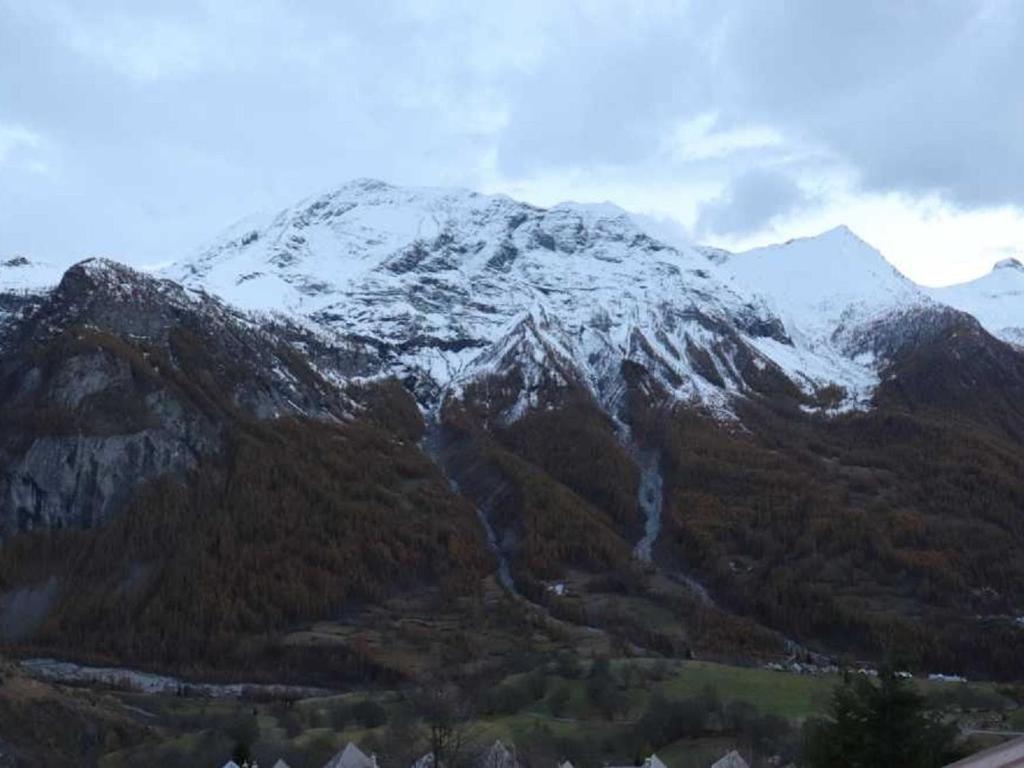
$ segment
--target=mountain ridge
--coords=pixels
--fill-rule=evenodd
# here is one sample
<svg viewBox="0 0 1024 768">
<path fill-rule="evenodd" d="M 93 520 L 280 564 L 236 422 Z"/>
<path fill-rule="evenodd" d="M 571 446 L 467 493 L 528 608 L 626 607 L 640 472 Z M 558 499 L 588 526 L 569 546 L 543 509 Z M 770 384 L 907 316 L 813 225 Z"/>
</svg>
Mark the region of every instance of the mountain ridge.
<svg viewBox="0 0 1024 768">
<path fill-rule="evenodd" d="M 990 332 L 1006 341 L 1024 347 L 1024 266 L 1017 258 L 1008 258 L 997 262 L 989 273 L 974 280 L 959 284 L 930 290 L 930 295 L 937 300 L 955 307 L 976 317 Z"/>
<path fill-rule="evenodd" d="M 501 599 L 511 617 L 535 611 L 665 653 L 776 653 L 786 637 L 822 651 L 905 655 L 915 665 L 1009 675 L 1021 673 L 1024 570 L 1024 451 L 1024 355 L 973 316 L 933 299 L 846 228 L 741 255 L 660 242 L 617 207 L 566 204 L 547 209 L 467 191 L 403 189 L 364 179 L 232 231 L 204 251 L 154 276 L 105 260 L 82 261 L 50 289 L 0 291 L 0 507 L 9 544 L 0 550 L 0 627 L 19 626 L 11 606 L 36 607 L 16 640 L 34 647 L 151 664 L 243 665 L 284 655 L 291 669 L 306 669 L 335 645 L 307 649 L 310 623 L 327 622 L 359 637 L 345 648 L 338 674 L 408 674 L 371 642 L 351 606 L 362 603 L 401 621 L 411 593 L 465 619 Z M 637 619 L 666 604 L 673 609 L 653 628 Z"/>
<path fill-rule="evenodd" d="M 365 321 L 353 336 L 378 342 L 398 337 L 422 340 L 423 359 L 399 351 L 400 378 L 428 379 L 435 393 L 485 372 L 479 350 L 498 343 L 529 317 L 535 334 L 547 327 L 551 333 L 537 344 L 560 349 L 569 360 L 646 358 L 678 400 L 696 402 L 726 416 L 732 393 L 751 389 L 734 358 L 738 347 L 759 367 L 776 367 L 795 384 L 810 407 L 819 389 L 837 385 L 847 392 L 845 407 L 863 407 L 878 379 L 874 361 L 860 361 L 818 328 L 786 334 L 772 297 L 747 285 L 740 267 L 757 259 L 757 252 L 709 261 L 706 250 L 671 246 L 650 237 L 622 209 L 607 205 L 561 204 L 545 210 L 501 196 L 485 196 L 463 190 L 405 189 L 362 179 L 278 213 L 263 230 L 244 224 L 193 260 L 185 260 L 164 271 L 174 279 L 220 294 L 236 305 L 280 314 L 328 333 Z M 871 250 L 845 228 L 778 248 L 846 249 L 849 242 Z M 578 373 L 597 397 L 617 385 L 592 366 L 578 363 Z M 925 305 L 929 299 L 901 279 L 907 289 L 890 304 L 911 298 Z M 848 325 L 866 324 L 878 313 L 846 313 Z M 684 316 L 658 316 L 657 307 L 682 306 Z M 576 307 L 558 298 L 573 293 Z"/>
</svg>

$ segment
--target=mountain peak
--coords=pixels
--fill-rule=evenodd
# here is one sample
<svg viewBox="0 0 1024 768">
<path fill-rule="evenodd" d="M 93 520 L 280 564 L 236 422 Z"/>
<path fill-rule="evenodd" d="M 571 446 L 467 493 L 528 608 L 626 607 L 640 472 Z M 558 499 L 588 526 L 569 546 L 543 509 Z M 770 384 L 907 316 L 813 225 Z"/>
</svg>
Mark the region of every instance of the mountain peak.
<svg viewBox="0 0 1024 768">
<path fill-rule="evenodd" d="M 807 248 L 812 248 L 816 249 L 825 246 L 832 248 L 844 248 L 857 247 L 868 250 L 881 257 L 880 253 L 872 245 L 861 238 L 846 225 L 839 225 L 814 235 L 792 238 L 783 243 L 764 246 L 745 252 L 749 253 L 795 247 L 802 249 Z"/>
<path fill-rule="evenodd" d="M 782 244 L 764 246 L 736 254 L 741 260 L 758 260 L 767 267 L 789 272 L 797 272 L 809 277 L 824 271 L 829 277 L 841 280 L 866 269 L 881 269 L 881 273 L 888 276 L 890 270 L 896 271 L 879 251 L 843 224 L 816 235 L 791 239 Z"/>
<path fill-rule="evenodd" d="M 489 197 L 467 188 L 455 186 L 448 187 L 405 185 L 397 185 L 378 179 L 367 177 L 357 177 L 330 189 L 320 195 L 309 199 L 313 201 L 329 198 L 348 200 L 355 202 L 367 201 L 377 204 L 407 205 L 416 200 L 432 200 L 440 198 L 458 199 L 482 197 Z"/>
<path fill-rule="evenodd" d="M 395 188 L 392 185 L 382 180 L 369 177 L 357 177 L 342 184 L 339 189 L 359 189 L 369 191 L 376 191 Z"/>
<path fill-rule="evenodd" d="M 970 281 L 929 290 L 931 295 L 938 300 L 973 316 L 992 334 L 1006 341 L 1024 347 L 1024 316 L 1021 311 L 1024 294 L 1024 265 L 1019 259 L 1010 257 L 998 261 L 989 273 Z"/>
<path fill-rule="evenodd" d="M 575 212 L 591 216 L 595 218 L 616 219 L 623 217 L 629 217 L 629 213 L 624 209 L 617 205 L 609 201 L 597 203 L 581 203 L 573 201 L 568 201 L 557 204 L 550 209 L 553 211 L 563 211 Z"/>
<path fill-rule="evenodd" d="M 997 271 L 1010 269 L 1015 270 L 1024 271 L 1024 264 L 1017 258 L 1010 257 L 999 261 L 993 266 L 993 272 Z"/>
<path fill-rule="evenodd" d="M 846 224 L 840 224 L 822 233 L 822 237 L 828 236 L 835 237 L 851 237 L 860 240 L 860 239 Z"/>
<path fill-rule="evenodd" d="M 873 252 L 877 253 L 877 249 L 867 242 L 846 225 L 842 224 L 825 231 L 818 235 L 807 238 L 807 240 L 837 244 L 844 244 L 866 248 Z"/>
<path fill-rule="evenodd" d="M 785 324 L 820 340 L 830 339 L 841 329 L 848 333 L 897 312 L 920 307 L 928 302 L 920 289 L 891 265 L 880 252 L 843 225 L 814 236 L 796 239 L 781 245 L 767 246 L 738 254 L 723 264 L 724 269 L 732 274 L 745 293 L 764 296 Z"/>
<path fill-rule="evenodd" d="M 137 270 L 122 263 L 106 258 L 89 258 L 72 265 L 64 273 L 56 287 L 54 295 L 79 307 L 96 309 L 105 315 L 119 312 L 121 307 L 128 305 L 151 304 L 181 307 L 190 303 L 185 290 L 178 284 L 147 272 Z"/>
<path fill-rule="evenodd" d="M 78 262 L 70 267 L 65 273 L 61 281 L 61 286 L 86 280 L 90 284 L 94 286 L 114 280 L 123 281 L 141 279 L 141 274 L 127 265 L 102 257 L 91 257 Z"/>
</svg>

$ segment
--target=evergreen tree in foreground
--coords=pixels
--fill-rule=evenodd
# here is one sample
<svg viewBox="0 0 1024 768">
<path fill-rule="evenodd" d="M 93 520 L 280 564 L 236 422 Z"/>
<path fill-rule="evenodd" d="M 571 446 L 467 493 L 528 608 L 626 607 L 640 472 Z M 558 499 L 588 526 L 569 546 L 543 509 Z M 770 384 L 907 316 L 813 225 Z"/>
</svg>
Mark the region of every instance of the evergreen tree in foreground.
<svg viewBox="0 0 1024 768">
<path fill-rule="evenodd" d="M 856 675 L 835 688 L 827 717 L 809 720 L 804 729 L 803 765 L 812 768 L 936 768 L 949 762 L 954 756 L 952 750 L 956 735 L 956 726 L 943 722 L 926 709 L 924 698 L 906 681 L 889 672 L 882 672 L 877 683 L 867 676 Z"/>
</svg>

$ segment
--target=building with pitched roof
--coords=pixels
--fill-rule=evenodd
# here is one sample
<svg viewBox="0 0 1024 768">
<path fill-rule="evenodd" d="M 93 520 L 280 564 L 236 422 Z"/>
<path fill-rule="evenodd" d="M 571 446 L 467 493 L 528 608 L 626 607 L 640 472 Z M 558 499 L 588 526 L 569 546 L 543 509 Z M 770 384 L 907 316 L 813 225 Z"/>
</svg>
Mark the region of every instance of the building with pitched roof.
<svg viewBox="0 0 1024 768">
<path fill-rule="evenodd" d="M 325 765 L 324 768 L 378 768 L 376 756 L 368 756 L 364 753 L 355 745 L 350 741 L 344 749 L 331 758 Z"/>
</svg>

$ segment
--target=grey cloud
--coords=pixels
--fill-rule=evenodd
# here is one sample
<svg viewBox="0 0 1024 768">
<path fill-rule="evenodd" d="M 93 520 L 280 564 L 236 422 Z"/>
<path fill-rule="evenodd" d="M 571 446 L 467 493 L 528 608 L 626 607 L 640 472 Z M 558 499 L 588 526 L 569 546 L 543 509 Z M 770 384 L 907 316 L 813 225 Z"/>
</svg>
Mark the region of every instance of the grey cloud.
<svg viewBox="0 0 1024 768">
<path fill-rule="evenodd" d="M 512 80 L 509 90 L 509 122 L 498 143 L 502 169 L 512 176 L 551 166 L 571 166 L 591 163 L 622 164 L 645 162 L 655 153 L 670 124 L 696 115 L 711 97 L 700 59 L 703 45 L 686 13 L 653 14 L 639 30 L 617 26 L 595 29 L 584 24 L 563 29 L 543 67 Z"/>
<path fill-rule="evenodd" d="M 857 4 L 775 1 L 750 5 L 746 13 L 735 14 L 722 43 L 728 105 L 736 114 L 766 120 L 795 136 L 825 145 L 857 169 L 866 188 L 882 191 L 901 190 L 916 194 L 939 193 L 953 202 L 967 206 L 1024 204 L 1024 187 L 1018 181 L 1024 169 L 1024 90 L 1018 86 L 1020 63 L 1024 50 L 1024 8 L 1017 2 L 934 2 L 894 3 L 883 0 Z"/>
<path fill-rule="evenodd" d="M 35 250 L 40 255 L 102 252 L 152 261 L 173 257 L 252 209 L 275 207 L 357 175 L 381 177 L 399 183 L 480 185 L 482 179 L 518 179 L 582 171 L 662 184 L 693 179 L 710 188 L 734 178 L 728 197 L 703 207 L 704 228 L 747 230 L 806 203 L 797 184 L 835 165 L 851 167 L 865 189 L 941 195 L 963 207 L 1024 203 L 1024 90 L 1016 83 L 1024 38 L 1023 6 L 1000 0 L 838 3 L 803 0 L 710 3 L 544 2 L 452 4 L 438 0 L 288 4 L 278 0 L 155 0 L 149 3 L 0 0 L 0 125 L 19 125 L 45 145 L 48 175 L 9 165 L 0 168 L 0 250 Z M 680 123 L 716 114 L 715 131 L 742 131 L 752 126 L 778 131 L 783 144 L 699 158 L 666 148 Z"/>
<path fill-rule="evenodd" d="M 888 0 L 853 3 L 823 3 L 818 0 L 771 0 L 759 4 L 735 0 L 710 11 L 703 3 L 678 14 L 654 14 L 642 32 L 567 33 L 564 43 L 546 64 L 512 90 L 509 126 L 500 139 L 502 166 L 510 173 L 525 173 L 537 167 L 585 165 L 589 163 L 650 164 L 666 169 L 657 156 L 658 138 L 680 121 L 707 111 L 719 114 L 721 129 L 755 124 L 777 127 L 795 146 L 830 153 L 835 162 L 850 164 L 866 190 L 935 193 L 966 207 L 1024 203 L 1024 138 L 1024 91 L 1017 82 L 1024 51 L 1024 6 L 1018 3 L 991 1 L 894 3 Z"/>
<path fill-rule="evenodd" d="M 696 229 L 699 236 L 718 234 L 744 235 L 756 231 L 770 223 L 773 218 L 790 212 L 810 200 L 792 179 L 781 173 L 768 170 L 754 169 L 743 174 L 732 181 L 723 195 L 701 206 Z"/>
<path fill-rule="evenodd" d="M 122 258 L 152 261 L 181 255 L 239 216 L 256 209 L 280 206 L 356 176 L 376 176 L 402 183 L 453 183 L 472 173 L 484 148 L 459 119 L 476 106 L 462 101 L 461 74 L 449 49 L 439 58 L 432 46 L 441 36 L 430 17 L 419 22 L 365 8 L 324 3 L 295 18 L 276 3 L 264 3 L 265 16 L 253 19 L 245 4 L 217 3 L 216 8 L 236 7 L 244 23 L 233 24 L 232 14 L 201 3 L 148 3 L 145 28 L 152 31 L 162 23 L 196 31 L 202 61 L 179 68 L 176 54 L 162 61 L 146 61 L 138 77 L 131 72 L 132 56 L 115 63 L 106 40 L 72 43 L 73 36 L 103 37 L 106 21 L 125 17 L 113 27 L 133 22 L 127 6 L 83 19 L 83 28 L 71 34 L 66 19 L 0 1 L 0 124 L 13 118 L 62 150 L 58 176 L 48 180 L 9 175 L 0 178 L 0 249 L 28 250 L 42 256 L 109 254 Z M 61 227 L 40 227 L 40 221 L 60 220 Z"/>
</svg>

